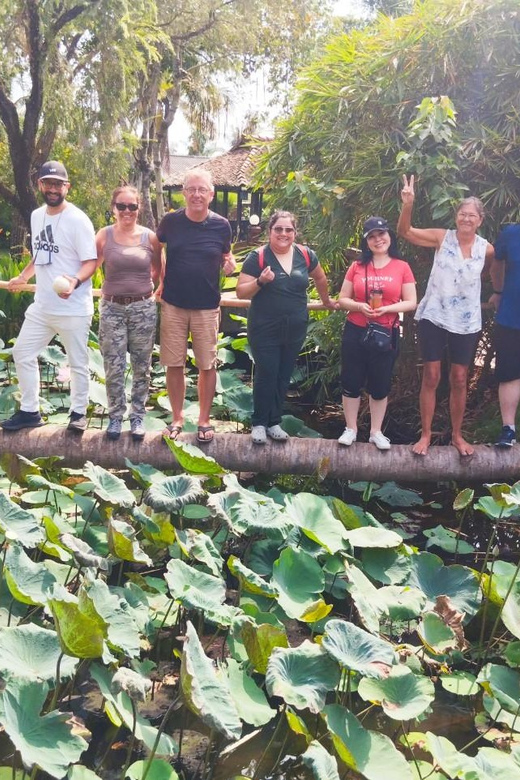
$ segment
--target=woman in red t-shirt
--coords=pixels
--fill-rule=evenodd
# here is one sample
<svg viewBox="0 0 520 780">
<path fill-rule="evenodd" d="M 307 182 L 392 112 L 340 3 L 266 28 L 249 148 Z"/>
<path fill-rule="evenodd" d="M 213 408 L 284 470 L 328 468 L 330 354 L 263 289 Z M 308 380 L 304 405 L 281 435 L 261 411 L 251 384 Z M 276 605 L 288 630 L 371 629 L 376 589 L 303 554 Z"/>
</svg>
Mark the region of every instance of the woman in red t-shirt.
<svg viewBox="0 0 520 780">
<path fill-rule="evenodd" d="M 368 392 L 371 418 L 370 442 L 382 450 L 390 449 L 391 443 L 381 430 L 386 410 L 394 364 L 398 354 L 399 326 L 399 313 L 413 311 L 417 304 L 415 281 L 411 268 L 399 255 L 395 233 L 389 229 L 387 221 L 380 217 L 370 217 L 364 224 L 361 246 L 362 254 L 361 260 L 353 263 L 347 271 L 339 297 L 339 306 L 348 312 L 342 339 L 342 367 L 341 374 L 343 407 L 347 426 L 339 439 L 340 444 L 349 446 L 357 439 L 357 420 L 360 404 L 361 390 L 364 386 Z M 375 322 L 392 332 L 392 347 L 387 351 L 377 351 L 363 343 L 370 322 Z"/>
</svg>

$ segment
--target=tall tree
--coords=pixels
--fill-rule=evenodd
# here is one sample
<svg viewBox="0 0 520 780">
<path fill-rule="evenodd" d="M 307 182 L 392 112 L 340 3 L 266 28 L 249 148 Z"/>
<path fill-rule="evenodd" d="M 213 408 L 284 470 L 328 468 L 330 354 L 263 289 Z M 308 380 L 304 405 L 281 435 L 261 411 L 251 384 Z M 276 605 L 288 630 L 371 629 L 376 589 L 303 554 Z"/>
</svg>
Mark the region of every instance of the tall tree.
<svg viewBox="0 0 520 780">
<path fill-rule="evenodd" d="M 26 226 L 36 203 L 34 181 L 38 166 L 48 157 L 59 134 L 74 129 L 85 146 L 110 143 L 114 126 L 123 115 L 134 88 L 137 68 L 128 66 L 129 61 L 143 62 L 143 51 L 153 51 L 154 37 L 149 35 L 154 9 L 148 0 L 87 0 L 61 0 L 57 2 L 41 2 L 37 0 L 15 0 L 0 5 L 0 119 L 11 164 L 9 169 L 3 165 L 4 176 L 0 180 L 0 194 L 18 213 Z M 140 25 L 130 24 L 130 11 L 141 16 Z"/>
</svg>

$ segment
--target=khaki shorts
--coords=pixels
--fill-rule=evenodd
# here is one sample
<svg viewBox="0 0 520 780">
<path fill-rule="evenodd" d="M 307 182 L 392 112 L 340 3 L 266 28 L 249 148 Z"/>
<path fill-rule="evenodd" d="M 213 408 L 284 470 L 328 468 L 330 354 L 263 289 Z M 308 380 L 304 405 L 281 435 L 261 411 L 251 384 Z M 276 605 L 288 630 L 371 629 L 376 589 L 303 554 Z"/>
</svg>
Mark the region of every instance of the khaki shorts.
<svg viewBox="0 0 520 780">
<path fill-rule="evenodd" d="M 160 362 L 166 367 L 183 367 L 186 362 L 188 343 L 188 338 L 190 333 L 196 365 L 200 370 L 208 370 L 216 367 L 217 359 L 217 345 L 220 317 L 220 309 L 204 310 L 185 309 L 171 305 L 163 300 L 161 312 L 160 341 Z"/>
</svg>

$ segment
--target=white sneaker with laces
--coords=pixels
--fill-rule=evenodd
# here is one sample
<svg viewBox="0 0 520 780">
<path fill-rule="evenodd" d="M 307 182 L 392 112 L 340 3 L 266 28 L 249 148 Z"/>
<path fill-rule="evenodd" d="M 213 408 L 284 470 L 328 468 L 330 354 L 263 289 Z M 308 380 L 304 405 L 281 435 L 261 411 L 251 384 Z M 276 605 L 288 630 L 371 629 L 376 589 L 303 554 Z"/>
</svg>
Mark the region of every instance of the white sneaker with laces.
<svg viewBox="0 0 520 780">
<path fill-rule="evenodd" d="M 380 431 L 375 432 L 370 434 L 369 442 L 374 444 L 380 450 L 389 450 L 391 447 L 391 443 L 389 439 Z"/>
<path fill-rule="evenodd" d="M 345 446 L 350 446 L 356 441 L 357 437 L 357 431 L 354 430 L 348 427 L 346 427 L 344 431 L 338 440 L 338 443 Z"/>
<path fill-rule="evenodd" d="M 265 444 L 267 440 L 265 427 L 261 425 L 257 425 L 252 427 L 251 434 L 252 442 L 255 444 Z"/>
<path fill-rule="evenodd" d="M 266 432 L 268 436 L 272 439 L 276 441 L 285 441 L 289 439 L 289 436 L 286 431 L 283 430 L 280 425 L 276 424 L 276 425 L 268 427 Z"/>
</svg>

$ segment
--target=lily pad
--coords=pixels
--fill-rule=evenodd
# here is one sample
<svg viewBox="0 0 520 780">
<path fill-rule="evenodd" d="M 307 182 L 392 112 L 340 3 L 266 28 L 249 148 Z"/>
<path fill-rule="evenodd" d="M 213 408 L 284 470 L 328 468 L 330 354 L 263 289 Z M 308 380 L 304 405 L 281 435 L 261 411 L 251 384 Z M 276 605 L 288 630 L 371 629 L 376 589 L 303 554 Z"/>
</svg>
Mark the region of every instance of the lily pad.
<svg viewBox="0 0 520 780">
<path fill-rule="evenodd" d="M 313 714 L 321 711 L 325 703 L 327 692 L 334 689 L 340 681 L 340 670 L 338 665 L 324 649 L 317 645 L 305 640 L 298 648 L 275 648 L 271 654 L 269 661 L 265 679 L 267 689 L 270 695 L 277 695 L 282 697 L 286 703 L 300 709 L 308 708 Z"/>
<path fill-rule="evenodd" d="M 402 537 L 394 531 L 383 528 L 378 528 L 369 526 L 354 529 L 346 532 L 346 536 L 352 547 L 367 548 L 394 548 L 399 547 L 402 543 Z"/>
<path fill-rule="evenodd" d="M 377 679 L 362 678 L 359 684 L 358 693 L 364 700 L 380 705 L 387 716 L 396 720 L 407 720 L 416 718 L 425 712 L 433 701 L 435 694 L 433 683 L 426 677 L 413 674 L 407 666 L 398 665 L 393 667 L 389 676 L 383 679 Z"/>
<path fill-rule="evenodd" d="M 478 611 L 482 597 L 477 574 L 474 570 L 458 564 L 445 566 L 440 558 L 432 553 L 422 552 L 411 556 L 411 572 L 406 583 L 423 591 L 428 599 L 428 606 L 433 607 L 438 596 L 443 595 L 448 596 L 459 611 L 465 614 L 464 622 L 467 623 L 472 616 Z"/>
<path fill-rule="evenodd" d="M 378 678 L 388 676 L 395 661 L 395 656 L 393 647 L 390 643 L 375 636 L 347 621 L 332 619 L 327 622 L 321 645 L 341 666 L 358 672 L 364 676 Z"/>
<path fill-rule="evenodd" d="M 460 696 L 464 696 L 475 695 L 479 692 L 479 688 L 476 677 L 468 672 L 460 671 L 456 671 L 449 674 L 444 674 L 440 676 L 440 681 L 443 688 L 451 693 Z"/>
<path fill-rule="evenodd" d="M 200 480 L 195 477 L 184 474 L 166 477 L 162 480 L 154 482 L 146 491 L 143 498 L 144 503 L 151 507 L 158 512 L 177 512 L 186 504 L 194 502 L 205 493 Z"/>
</svg>

